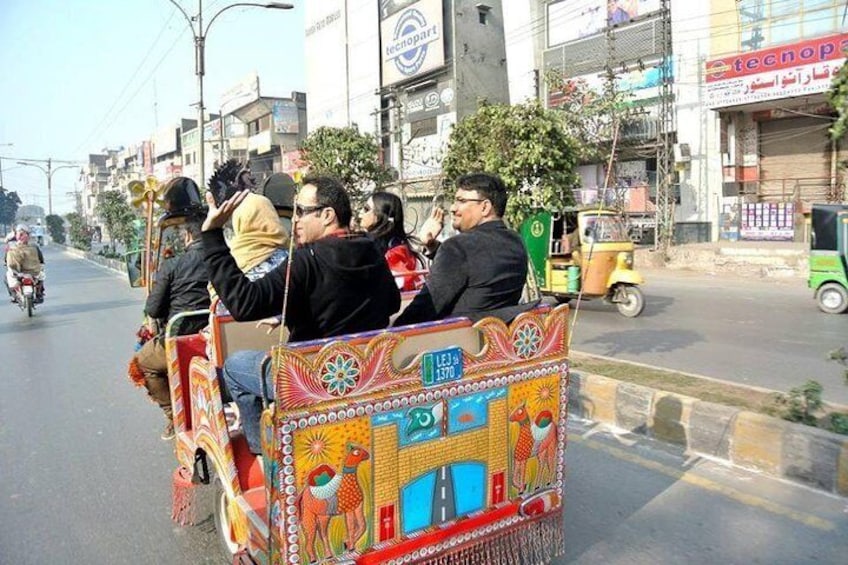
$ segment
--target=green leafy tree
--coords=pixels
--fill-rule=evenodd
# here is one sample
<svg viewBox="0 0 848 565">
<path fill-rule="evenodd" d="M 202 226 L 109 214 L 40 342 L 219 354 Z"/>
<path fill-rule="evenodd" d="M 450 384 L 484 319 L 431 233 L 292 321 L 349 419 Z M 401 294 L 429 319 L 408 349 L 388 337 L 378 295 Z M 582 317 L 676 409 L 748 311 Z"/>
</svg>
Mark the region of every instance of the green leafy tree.
<svg viewBox="0 0 848 565">
<path fill-rule="evenodd" d="M 502 178 L 510 195 L 505 218 L 516 227 L 537 208 L 555 210 L 574 204 L 573 189 L 579 183 L 576 170 L 579 148 L 574 138 L 565 131 L 561 118 L 555 112 L 545 109 L 537 101 L 523 104 L 511 105 L 482 103 L 475 113 L 464 118 L 453 129 L 442 168 L 445 175 L 452 179 L 464 173 L 479 171 L 494 173 Z"/>
<path fill-rule="evenodd" d="M 12 225 L 14 224 L 18 208 L 20 206 L 21 202 L 16 192 L 0 187 L 0 224 L 4 224 L 4 233 L 9 230 Z"/>
<path fill-rule="evenodd" d="M 133 224 L 135 215 L 123 192 L 119 191 L 104 191 L 98 195 L 95 211 L 100 218 L 110 238 L 112 250 L 116 252 L 116 241 L 122 243 L 126 249 L 132 247 L 135 232 Z"/>
<path fill-rule="evenodd" d="M 368 190 L 389 180 L 390 175 L 380 158 L 380 145 L 373 136 L 361 133 L 355 128 L 349 127 L 345 128 L 321 127 L 310 133 L 302 144 L 303 158 L 312 175 L 330 175 L 339 179 L 344 185 L 354 201 L 361 199 Z"/>
<path fill-rule="evenodd" d="M 60 216 L 54 214 L 46 216 L 46 222 L 48 231 L 52 240 L 63 245 L 66 240 L 66 232 L 64 222 Z"/>
<path fill-rule="evenodd" d="M 830 130 L 830 134 L 833 140 L 840 140 L 848 131 L 848 60 L 842 66 L 834 78 L 830 89 L 828 93 L 828 99 L 831 105 L 837 113 L 837 118 Z M 845 55 L 848 56 L 848 50 Z"/>
<path fill-rule="evenodd" d="M 70 242 L 73 247 L 87 251 L 91 249 L 92 230 L 87 224 L 84 217 L 78 213 L 74 212 L 65 216 L 70 225 L 69 234 Z"/>
</svg>

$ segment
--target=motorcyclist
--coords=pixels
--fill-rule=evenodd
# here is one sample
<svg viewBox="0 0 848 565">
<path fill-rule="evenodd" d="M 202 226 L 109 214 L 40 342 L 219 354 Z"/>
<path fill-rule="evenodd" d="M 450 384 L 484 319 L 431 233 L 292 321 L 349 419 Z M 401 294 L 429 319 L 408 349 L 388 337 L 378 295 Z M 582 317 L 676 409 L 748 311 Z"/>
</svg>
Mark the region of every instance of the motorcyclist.
<svg viewBox="0 0 848 565">
<path fill-rule="evenodd" d="M 44 287 L 43 283 L 44 277 L 44 257 L 39 247 L 30 243 L 30 229 L 28 225 L 22 223 L 17 225 L 15 231 L 15 245 L 9 247 L 6 253 L 6 285 L 12 301 L 16 301 L 15 292 L 20 284 L 16 273 L 31 274 L 37 281 L 35 303 L 43 303 Z"/>
</svg>

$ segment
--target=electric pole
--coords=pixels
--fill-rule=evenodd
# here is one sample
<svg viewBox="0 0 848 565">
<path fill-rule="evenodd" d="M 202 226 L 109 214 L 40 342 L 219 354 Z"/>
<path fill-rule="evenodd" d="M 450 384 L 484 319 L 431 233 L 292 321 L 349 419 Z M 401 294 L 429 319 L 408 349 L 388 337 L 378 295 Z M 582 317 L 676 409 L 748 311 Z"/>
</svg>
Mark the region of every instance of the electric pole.
<svg viewBox="0 0 848 565">
<path fill-rule="evenodd" d="M 666 255 L 673 239 L 674 217 L 674 200 L 671 194 L 673 187 L 673 142 L 672 131 L 674 127 L 674 110 L 673 91 L 671 81 L 671 64 L 672 50 L 669 0 L 661 0 L 661 40 L 662 56 L 660 64 L 660 101 L 657 137 L 657 192 L 655 240 L 655 249 Z"/>
</svg>

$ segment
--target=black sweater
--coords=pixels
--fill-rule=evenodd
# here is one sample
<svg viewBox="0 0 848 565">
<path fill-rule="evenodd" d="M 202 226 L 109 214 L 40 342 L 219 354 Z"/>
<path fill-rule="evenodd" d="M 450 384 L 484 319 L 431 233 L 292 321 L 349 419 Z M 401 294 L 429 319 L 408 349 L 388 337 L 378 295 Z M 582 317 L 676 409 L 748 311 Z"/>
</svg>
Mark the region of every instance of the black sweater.
<svg viewBox="0 0 848 565">
<path fill-rule="evenodd" d="M 383 257 L 369 239 L 361 236 L 327 237 L 297 248 L 293 254 L 286 323 L 291 333 L 290 341 L 301 341 L 383 328 L 388 326 L 390 316 L 400 308 L 400 295 L 394 280 Z M 250 281 L 238 268 L 225 242 L 221 229 L 203 232 L 205 259 L 212 283 L 225 305 L 237 321 L 256 320 L 281 314 L 283 304 L 287 261 L 258 280 Z"/>
<path fill-rule="evenodd" d="M 520 236 L 499 220 L 484 222 L 471 230 L 447 239 L 439 245 L 426 285 L 393 324 L 397 326 L 440 319 L 451 316 L 471 316 L 480 313 L 518 304 L 527 275 L 527 254 Z"/>
</svg>

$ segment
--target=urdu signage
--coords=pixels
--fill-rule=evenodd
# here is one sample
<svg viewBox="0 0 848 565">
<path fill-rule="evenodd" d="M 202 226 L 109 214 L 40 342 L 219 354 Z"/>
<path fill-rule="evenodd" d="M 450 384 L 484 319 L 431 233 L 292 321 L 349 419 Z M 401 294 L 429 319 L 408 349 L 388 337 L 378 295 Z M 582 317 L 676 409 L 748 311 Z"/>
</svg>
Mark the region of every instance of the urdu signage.
<svg viewBox="0 0 848 565">
<path fill-rule="evenodd" d="M 706 79 L 706 106 L 716 108 L 824 92 L 828 90 L 835 75 L 845 60 L 844 50 L 848 48 L 848 33 L 747 53 L 707 61 L 705 69 Z"/>
<path fill-rule="evenodd" d="M 444 65 L 444 36 L 441 0 L 420 0 L 384 19 L 381 23 L 381 41 L 382 85 L 386 86 L 412 78 Z"/>
</svg>

